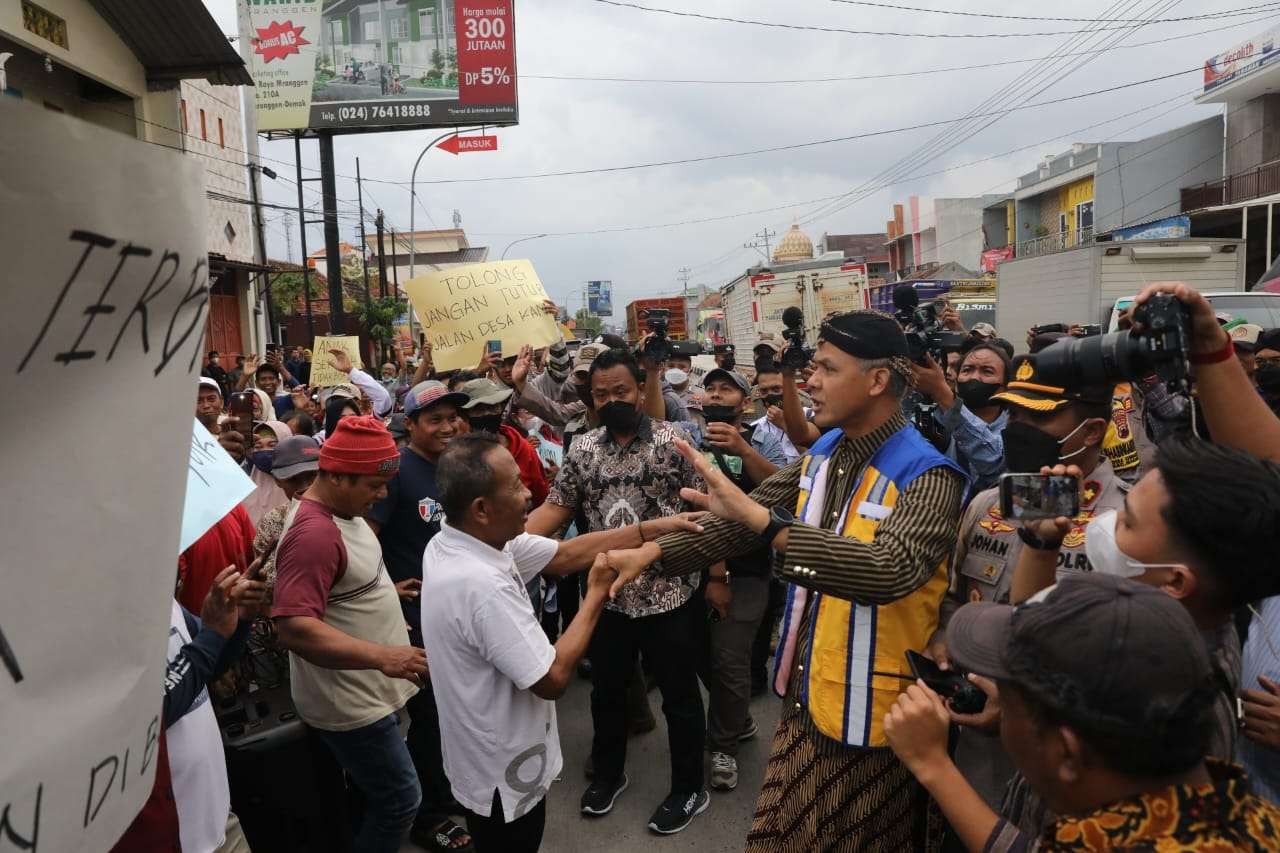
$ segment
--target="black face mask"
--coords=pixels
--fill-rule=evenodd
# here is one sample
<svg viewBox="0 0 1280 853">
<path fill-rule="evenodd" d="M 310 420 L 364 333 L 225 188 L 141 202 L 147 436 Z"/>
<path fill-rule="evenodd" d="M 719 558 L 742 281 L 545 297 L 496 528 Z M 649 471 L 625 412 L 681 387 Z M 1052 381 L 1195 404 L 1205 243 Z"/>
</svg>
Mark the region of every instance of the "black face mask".
<svg viewBox="0 0 1280 853">
<path fill-rule="evenodd" d="M 768 407 L 782 407 L 783 399 L 781 395 L 769 395 L 761 398 L 763 403 Z"/>
<path fill-rule="evenodd" d="M 1259 388 L 1265 391 L 1273 393 L 1280 393 L 1280 367 L 1267 366 L 1258 368 L 1255 374 L 1255 378 Z"/>
<path fill-rule="evenodd" d="M 637 427 L 639 416 L 639 410 L 632 404 L 621 401 L 611 401 L 598 408 L 597 413 L 601 422 L 610 432 L 626 434 L 632 434 Z"/>
<path fill-rule="evenodd" d="M 495 415 L 472 416 L 468 419 L 472 430 L 497 434 L 502 421 L 502 415 L 493 414 Z"/>
<path fill-rule="evenodd" d="M 737 407 L 715 404 L 704 404 L 703 409 L 703 414 L 704 418 L 707 423 L 731 423 L 739 414 Z"/>
<path fill-rule="evenodd" d="M 989 407 L 991 396 L 999 391 L 1001 385 L 993 383 L 987 383 L 980 380 L 967 380 L 957 383 L 956 394 L 970 410 Z"/>
<path fill-rule="evenodd" d="M 720 366 L 722 369 L 731 371 L 735 368 L 736 362 L 733 354 L 725 355 Z"/>
<path fill-rule="evenodd" d="M 1055 466 L 1059 462 L 1060 446 L 1057 439 L 1048 433 L 1032 425 L 1020 422 L 1009 422 L 1003 430 L 1003 449 L 1007 472 L 1013 473 L 1038 473 L 1043 466 Z"/>
</svg>

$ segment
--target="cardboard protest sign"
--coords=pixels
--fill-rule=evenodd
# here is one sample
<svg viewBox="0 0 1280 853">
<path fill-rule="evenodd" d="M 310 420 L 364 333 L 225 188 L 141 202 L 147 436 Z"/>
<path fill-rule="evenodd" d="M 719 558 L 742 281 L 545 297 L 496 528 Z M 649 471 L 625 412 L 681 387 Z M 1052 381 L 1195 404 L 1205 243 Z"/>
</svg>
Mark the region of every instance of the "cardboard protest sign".
<svg viewBox="0 0 1280 853">
<path fill-rule="evenodd" d="M 156 765 L 167 648 L 198 370 L 205 337 L 209 288 L 203 167 L 196 159 L 75 118 L 9 99 L 0 122 L 0 161 L 0 254 L 6 261 L 0 293 L 0 364 L 10 400 L 57 400 L 57 417 L 3 419 L 6 481 L 17 490 L 0 517 L 4 554 L 0 582 L 0 628 L 8 649 L 0 678 L 0 849 L 110 850 L 150 794 Z"/>
<path fill-rule="evenodd" d="M 194 417 L 193 422 L 185 499 L 178 550 L 183 552 L 255 489 L 253 481 L 218 443 L 216 438 Z"/>
<path fill-rule="evenodd" d="M 312 365 L 310 373 L 310 385 L 317 387 L 328 387 L 349 382 L 349 376 L 332 368 L 328 362 L 333 358 L 330 349 L 342 349 L 350 358 L 354 367 L 361 368 L 363 364 L 360 354 L 359 340 L 357 336 L 316 336 L 312 352 Z"/>
<path fill-rule="evenodd" d="M 487 340 L 499 340 L 505 356 L 515 355 L 525 343 L 536 348 L 550 345 L 560 338 L 558 323 L 542 307 L 547 294 L 530 262 L 525 259 L 457 266 L 416 277 L 404 285 L 413 304 L 423 331 L 432 347 L 432 358 L 435 368 L 440 371 L 472 367 L 480 361 Z"/>
</svg>

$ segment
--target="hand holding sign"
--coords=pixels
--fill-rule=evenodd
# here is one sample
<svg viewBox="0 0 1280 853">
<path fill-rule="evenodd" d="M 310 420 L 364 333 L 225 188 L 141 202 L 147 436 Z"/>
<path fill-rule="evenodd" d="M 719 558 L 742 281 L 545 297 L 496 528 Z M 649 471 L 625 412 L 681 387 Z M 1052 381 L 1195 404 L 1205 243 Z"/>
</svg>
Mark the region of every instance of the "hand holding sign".
<svg viewBox="0 0 1280 853">
<path fill-rule="evenodd" d="M 344 350 L 337 348 L 333 348 L 329 350 L 331 357 L 328 361 L 329 366 L 337 372 L 345 375 L 349 375 L 353 367 L 350 357 Z"/>
<path fill-rule="evenodd" d="M 316 388 L 324 388 L 348 382 L 351 369 L 362 366 L 359 348 L 359 340 L 357 336 L 346 335 L 342 336 L 316 336 L 313 351 L 316 355 L 309 379 L 311 385 Z M 336 355 L 334 350 L 339 350 L 347 360 L 335 363 Z"/>
<path fill-rule="evenodd" d="M 404 286 L 417 312 L 423 329 L 433 346 L 435 368 L 442 371 L 470 367 L 481 362 L 486 340 L 501 340 L 505 351 L 512 354 L 525 344 L 537 348 L 559 341 L 559 331 L 547 305 L 548 296 L 531 264 L 526 259 L 459 266 L 417 277 Z"/>
</svg>

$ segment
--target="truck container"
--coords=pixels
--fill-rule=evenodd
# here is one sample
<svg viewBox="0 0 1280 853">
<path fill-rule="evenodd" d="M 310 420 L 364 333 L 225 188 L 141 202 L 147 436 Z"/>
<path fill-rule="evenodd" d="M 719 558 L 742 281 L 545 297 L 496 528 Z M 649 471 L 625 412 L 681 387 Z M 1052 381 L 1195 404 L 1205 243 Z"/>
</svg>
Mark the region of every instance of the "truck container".
<svg viewBox="0 0 1280 853">
<path fill-rule="evenodd" d="M 1001 335 L 1019 349 L 1025 348 L 1027 330 L 1033 326 L 1051 324 L 1109 324 L 1115 300 L 1141 292 L 1148 283 L 1172 280 L 1186 282 L 1201 291 L 1239 291 L 1243 289 L 1245 241 L 1237 239 L 1203 238 L 1181 238 L 1170 240 L 1101 241 L 1091 245 L 1040 256 L 1006 261 L 999 266 L 995 325 Z"/>
<path fill-rule="evenodd" d="M 781 316 L 788 307 L 798 307 L 804 314 L 806 337 L 812 346 L 823 318 L 830 313 L 868 307 L 868 277 L 865 263 L 836 259 L 827 259 L 754 267 L 723 287 L 721 301 L 728 341 L 740 350 L 749 350 L 764 335 L 781 333 L 784 327 Z"/>
<path fill-rule="evenodd" d="M 957 310 L 965 327 L 971 329 L 975 324 L 985 322 L 995 325 L 997 285 L 994 277 L 945 281 L 919 281 L 878 284 L 871 286 L 870 307 L 891 314 L 895 311 L 892 296 L 895 288 L 908 283 L 914 287 L 922 304 L 944 300 Z"/>
<path fill-rule="evenodd" d="M 646 320 L 648 312 L 652 309 L 667 309 L 669 313 L 668 322 L 668 338 L 675 340 L 688 340 L 688 333 L 684 298 L 677 296 L 675 297 L 662 297 L 636 300 L 629 303 L 626 310 L 627 322 L 627 338 L 632 344 L 636 344 L 641 336 L 647 332 Z"/>
</svg>

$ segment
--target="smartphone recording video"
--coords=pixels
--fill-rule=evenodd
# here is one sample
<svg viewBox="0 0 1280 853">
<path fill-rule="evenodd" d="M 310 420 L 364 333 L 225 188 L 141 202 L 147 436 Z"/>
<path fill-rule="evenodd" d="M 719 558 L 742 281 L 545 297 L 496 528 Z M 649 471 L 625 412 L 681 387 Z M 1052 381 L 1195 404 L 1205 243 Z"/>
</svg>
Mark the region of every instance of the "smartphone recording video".
<svg viewBox="0 0 1280 853">
<path fill-rule="evenodd" d="M 1079 481 L 1075 477 L 1024 473 L 1011 473 L 1002 476 L 1000 482 L 1000 500 L 1001 512 L 1006 520 L 1021 522 L 1062 517 L 1072 518 L 1079 513 Z"/>
</svg>

